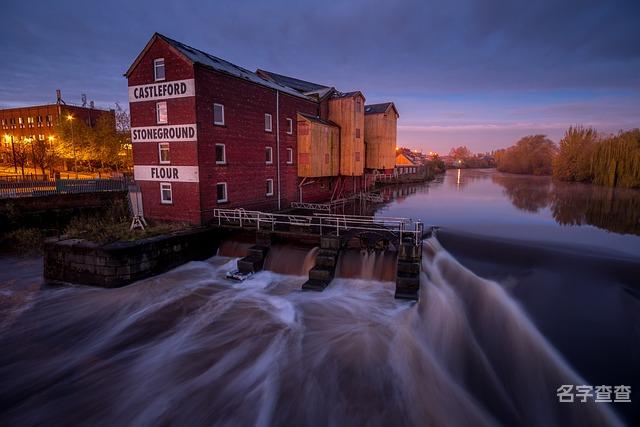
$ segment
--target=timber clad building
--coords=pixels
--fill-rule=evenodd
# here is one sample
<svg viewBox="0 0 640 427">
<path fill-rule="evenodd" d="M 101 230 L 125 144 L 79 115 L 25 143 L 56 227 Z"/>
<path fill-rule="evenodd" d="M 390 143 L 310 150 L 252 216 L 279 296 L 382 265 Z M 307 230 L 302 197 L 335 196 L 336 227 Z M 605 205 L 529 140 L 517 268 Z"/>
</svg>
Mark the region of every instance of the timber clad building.
<svg viewBox="0 0 640 427">
<path fill-rule="evenodd" d="M 242 208 L 260 210 L 285 209 L 294 201 L 317 202 L 339 198 L 367 188 L 374 182 L 372 174 L 393 172 L 395 157 L 397 111 L 393 103 L 365 105 L 365 96 L 358 91 L 343 93 L 333 88 L 261 70 L 253 72 L 156 33 L 136 59 L 125 75 L 128 79 L 135 177 L 142 190 L 145 214 L 149 218 L 183 221 L 199 224 L 210 221 L 215 208 Z"/>
</svg>

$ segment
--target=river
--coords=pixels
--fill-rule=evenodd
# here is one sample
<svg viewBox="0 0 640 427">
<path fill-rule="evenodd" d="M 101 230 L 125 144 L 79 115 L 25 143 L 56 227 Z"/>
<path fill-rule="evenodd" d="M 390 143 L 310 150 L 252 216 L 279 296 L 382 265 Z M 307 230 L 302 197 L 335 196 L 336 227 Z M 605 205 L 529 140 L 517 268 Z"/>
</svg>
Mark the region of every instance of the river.
<svg viewBox="0 0 640 427">
<path fill-rule="evenodd" d="M 315 255 L 314 249 L 275 247 L 264 271 L 239 284 L 223 279 L 243 247 L 230 241 L 217 256 L 203 262 L 192 262 L 162 275 L 118 289 L 106 290 L 79 286 L 43 287 L 40 258 L 0 258 L 0 425 L 422 425 L 525 425 L 592 426 L 634 424 L 640 417 L 636 394 L 640 388 L 640 239 L 638 227 L 640 193 L 575 184 L 554 184 L 547 178 L 512 176 L 488 170 L 451 170 L 431 183 L 388 188 L 382 192 L 389 202 L 377 208 L 377 215 L 415 217 L 440 228 L 425 242 L 421 279 L 421 300 L 417 303 L 394 300 L 388 259 L 370 254 L 341 259 L 338 276 L 323 293 L 299 291 Z M 630 385 L 632 403 L 559 403 L 555 390 L 562 385 Z"/>
</svg>

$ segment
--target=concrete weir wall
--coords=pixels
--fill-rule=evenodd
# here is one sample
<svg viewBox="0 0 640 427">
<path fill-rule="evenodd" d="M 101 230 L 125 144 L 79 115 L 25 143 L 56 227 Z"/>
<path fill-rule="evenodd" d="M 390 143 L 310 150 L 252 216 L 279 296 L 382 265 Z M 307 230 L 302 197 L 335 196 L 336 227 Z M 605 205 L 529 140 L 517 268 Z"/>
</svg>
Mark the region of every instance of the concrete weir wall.
<svg viewBox="0 0 640 427">
<path fill-rule="evenodd" d="M 63 282 L 97 286 L 110 288 L 123 286 L 138 280 L 158 274 L 193 260 L 202 260 L 215 255 L 223 235 L 221 231 L 208 228 L 200 228 L 126 242 L 118 242 L 102 245 L 79 239 L 70 239 L 46 242 L 44 252 L 44 277 L 47 282 Z"/>
</svg>

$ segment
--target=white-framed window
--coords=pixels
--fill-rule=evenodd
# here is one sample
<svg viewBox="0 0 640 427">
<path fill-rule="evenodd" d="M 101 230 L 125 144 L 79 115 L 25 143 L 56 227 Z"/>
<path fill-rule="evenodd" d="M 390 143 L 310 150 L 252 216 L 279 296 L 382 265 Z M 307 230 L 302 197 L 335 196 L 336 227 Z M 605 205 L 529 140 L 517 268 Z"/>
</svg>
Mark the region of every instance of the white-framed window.
<svg viewBox="0 0 640 427">
<path fill-rule="evenodd" d="M 224 107 L 222 104 L 214 103 L 213 106 L 213 110 L 214 124 L 217 125 L 223 125 L 225 124 L 224 115 Z"/>
<path fill-rule="evenodd" d="M 287 164 L 293 164 L 293 148 L 287 148 Z"/>
<path fill-rule="evenodd" d="M 265 131 L 268 132 L 272 132 L 272 115 L 268 113 L 265 113 L 264 119 Z"/>
<path fill-rule="evenodd" d="M 160 143 L 158 144 L 159 156 L 159 163 L 162 164 L 169 164 L 170 162 L 170 144 L 168 143 Z"/>
<path fill-rule="evenodd" d="M 266 182 L 266 196 L 271 196 L 274 194 L 273 187 L 273 179 L 267 179 Z"/>
<path fill-rule="evenodd" d="M 293 120 L 290 118 L 286 118 L 287 124 L 287 129 L 286 133 L 291 135 L 292 133 L 293 135 Z"/>
<path fill-rule="evenodd" d="M 164 124 L 168 123 L 167 107 L 167 103 L 165 102 L 157 102 L 156 105 L 156 112 L 157 124 Z"/>
<path fill-rule="evenodd" d="M 165 62 L 164 58 L 159 58 L 154 60 L 154 80 L 157 81 L 161 81 L 165 80 Z"/>
<path fill-rule="evenodd" d="M 265 160 L 266 164 L 273 164 L 273 151 L 272 147 L 265 147 Z"/>
<path fill-rule="evenodd" d="M 164 204 L 172 204 L 172 190 L 171 183 L 160 183 L 160 187 L 161 203 Z"/>
<path fill-rule="evenodd" d="M 225 144 L 217 143 L 215 146 L 215 158 L 216 164 L 226 164 L 226 151 Z"/>
<path fill-rule="evenodd" d="M 217 200 L 217 202 L 220 203 L 227 202 L 228 200 L 227 187 L 227 183 L 225 182 L 220 182 L 216 184 Z"/>
</svg>

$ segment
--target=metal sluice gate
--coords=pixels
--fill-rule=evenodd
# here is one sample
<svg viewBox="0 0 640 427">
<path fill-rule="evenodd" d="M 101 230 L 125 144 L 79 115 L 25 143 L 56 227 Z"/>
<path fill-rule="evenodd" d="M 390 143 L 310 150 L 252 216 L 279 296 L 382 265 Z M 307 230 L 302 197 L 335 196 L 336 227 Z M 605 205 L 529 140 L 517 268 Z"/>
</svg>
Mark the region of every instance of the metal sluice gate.
<svg viewBox="0 0 640 427">
<path fill-rule="evenodd" d="M 340 251 L 344 249 L 349 241 L 355 238 L 365 242 L 370 238 L 383 240 L 388 244 L 369 249 L 389 250 L 389 242 L 393 243 L 397 251 L 396 288 L 395 298 L 417 300 L 419 292 L 419 274 L 421 269 L 422 245 L 424 226 L 421 221 L 415 221 L 409 218 L 347 215 L 324 213 L 316 213 L 312 215 L 302 215 L 253 211 L 242 209 L 214 209 L 212 225 L 223 227 L 256 231 L 256 245 L 248 249 L 248 255 L 238 261 L 238 271 L 231 273 L 230 277 L 241 280 L 262 269 L 271 244 L 272 236 L 276 234 L 285 234 L 292 238 L 296 235 L 316 236 L 320 241 L 320 249 L 316 258 L 316 264 L 309 272 L 309 280 L 303 284 L 302 289 L 321 291 L 325 289 L 334 277 Z"/>
</svg>

